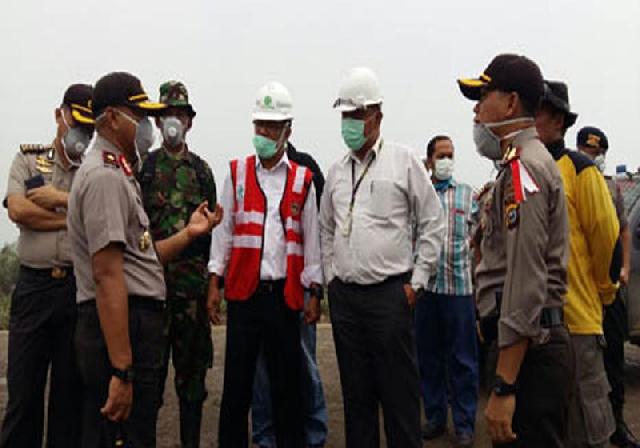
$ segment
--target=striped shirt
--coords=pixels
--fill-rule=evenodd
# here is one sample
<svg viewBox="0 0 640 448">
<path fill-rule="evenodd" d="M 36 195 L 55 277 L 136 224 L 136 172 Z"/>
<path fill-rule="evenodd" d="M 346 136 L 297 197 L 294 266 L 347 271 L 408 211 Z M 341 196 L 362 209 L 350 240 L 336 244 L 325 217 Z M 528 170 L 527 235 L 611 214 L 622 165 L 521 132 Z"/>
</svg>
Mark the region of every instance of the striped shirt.
<svg viewBox="0 0 640 448">
<path fill-rule="evenodd" d="M 434 185 L 442 206 L 446 227 L 440 259 L 436 275 L 431 277 L 427 289 L 432 292 L 447 295 L 472 295 L 471 257 L 470 246 L 472 215 L 476 210 L 477 205 L 474 199 L 473 191 L 470 186 L 451 181 L 441 182 Z"/>
</svg>

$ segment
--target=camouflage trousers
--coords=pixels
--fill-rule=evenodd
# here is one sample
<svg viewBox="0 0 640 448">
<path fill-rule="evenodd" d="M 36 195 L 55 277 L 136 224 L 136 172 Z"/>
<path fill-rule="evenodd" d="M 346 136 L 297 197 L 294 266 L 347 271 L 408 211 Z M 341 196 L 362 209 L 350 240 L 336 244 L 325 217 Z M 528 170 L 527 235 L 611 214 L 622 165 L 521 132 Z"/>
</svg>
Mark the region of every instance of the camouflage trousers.
<svg viewBox="0 0 640 448">
<path fill-rule="evenodd" d="M 167 341 L 164 370 L 166 379 L 170 356 L 173 363 L 175 373 L 174 382 L 177 395 L 181 401 L 190 402 L 203 402 L 207 395 L 205 380 L 207 370 L 212 367 L 213 359 L 213 349 L 209 319 L 206 308 L 206 293 L 188 297 L 183 294 L 176 294 L 168 290 L 165 313 L 165 333 Z"/>
</svg>

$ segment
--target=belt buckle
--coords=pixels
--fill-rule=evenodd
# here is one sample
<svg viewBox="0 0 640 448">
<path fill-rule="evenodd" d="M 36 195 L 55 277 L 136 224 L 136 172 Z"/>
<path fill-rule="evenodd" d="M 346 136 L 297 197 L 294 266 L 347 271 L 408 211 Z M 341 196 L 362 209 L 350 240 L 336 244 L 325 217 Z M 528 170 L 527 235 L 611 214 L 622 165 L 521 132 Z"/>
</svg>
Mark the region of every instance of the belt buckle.
<svg viewBox="0 0 640 448">
<path fill-rule="evenodd" d="M 61 279 L 65 278 L 67 275 L 67 271 L 57 266 L 52 268 L 51 273 L 51 277 L 55 279 Z"/>
</svg>

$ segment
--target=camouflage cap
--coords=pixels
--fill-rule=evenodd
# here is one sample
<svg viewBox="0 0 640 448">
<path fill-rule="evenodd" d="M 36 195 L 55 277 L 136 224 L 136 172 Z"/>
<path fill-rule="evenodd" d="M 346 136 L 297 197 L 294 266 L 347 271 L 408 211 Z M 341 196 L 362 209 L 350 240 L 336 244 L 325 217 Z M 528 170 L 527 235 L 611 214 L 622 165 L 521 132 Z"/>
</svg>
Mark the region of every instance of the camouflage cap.
<svg viewBox="0 0 640 448">
<path fill-rule="evenodd" d="M 170 107 L 176 107 L 188 109 L 189 113 L 193 118 L 196 114 L 191 104 L 189 103 L 188 92 L 185 85 L 179 81 L 172 80 L 164 83 L 160 86 L 160 93 L 159 102 L 165 104 Z"/>
</svg>

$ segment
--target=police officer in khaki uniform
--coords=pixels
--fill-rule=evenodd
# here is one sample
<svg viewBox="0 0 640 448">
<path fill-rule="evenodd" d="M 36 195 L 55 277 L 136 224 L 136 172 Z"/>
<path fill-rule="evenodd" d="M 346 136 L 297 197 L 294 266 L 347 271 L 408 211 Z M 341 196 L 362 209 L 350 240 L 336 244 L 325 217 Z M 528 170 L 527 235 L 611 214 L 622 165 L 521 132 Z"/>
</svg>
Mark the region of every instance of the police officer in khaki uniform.
<svg viewBox="0 0 640 448">
<path fill-rule="evenodd" d="M 163 316 L 165 285 L 161 263 L 169 261 L 198 237 L 209 232 L 221 219 L 221 208 L 211 214 L 205 201 L 196 210 L 183 230 L 162 241 L 153 242 L 148 229 L 149 221 L 143 207 L 140 188 L 133 173 L 137 168 L 138 154 L 147 151 L 152 142 L 152 125 L 147 115 L 156 115 L 165 105 L 150 102 L 138 79 L 131 74 L 120 72 L 106 75 L 96 83 L 93 104 L 98 135 L 89 154 L 78 172 L 70 197 L 69 232 L 77 278 L 78 321 L 75 336 L 76 350 L 83 387 L 83 447 L 113 447 L 116 441 L 136 447 L 154 447 L 160 387 L 163 376 L 163 358 L 165 351 Z"/>
<path fill-rule="evenodd" d="M 92 95 L 92 86 L 76 83 L 67 89 L 60 107 L 55 110 L 57 133 L 51 145 L 21 145 L 11 167 L 5 202 L 10 218 L 19 227 L 18 254 L 20 261 L 19 276 L 11 303 L 7 381 L 9 398 L 0 437 L 0 447 L 37 447 L 42 446 L 44 409 L 44 396 L 47 373 L 51 365 L 47 442 L 51 446 L 77 446 L 80 401 L 77 397 L 77 375 L 73 353 L 73 332 L 76 317 L 75 304 L 75 284 L 66 228 L 66 216 L 68 192 L 84 151 L 88 145 L 93 133 L 93 118 L 89 105 Z"/>
<path fill-rule="evenodd" d="M 482 210 L 481 260 L 476 270 L 478 307 L 481 319 L 481 334 L 485 341 L 496 337 L 499 351 L 496 370 L 496 378 L 485 412 L 492 441 L 519 447 L 563 447 L 564 443 L 571 376 L 569 335 L 563 324 L 562 298 L 566 290 L 566 269 L 568 250 L 568 220 L 561 178 L 554 161 L 539 140 L 534 124 L 534 115 L 543 93 L 543 79 L 537 64 L 522 56 L 505 54 L 497 56 L 479 78 L 459 80 L 460 89 L 466 97 L 475 101 L 474 140 L 480 154 L 500 164 L 500 170 Z"/>
</svg>

